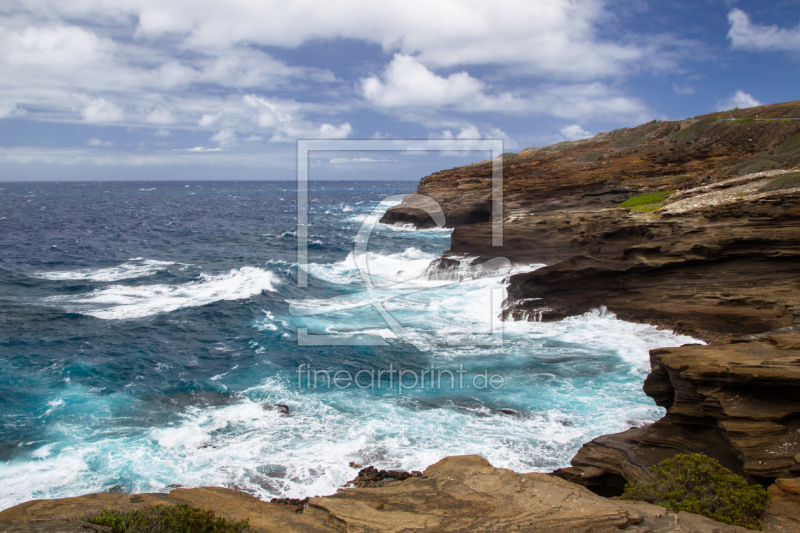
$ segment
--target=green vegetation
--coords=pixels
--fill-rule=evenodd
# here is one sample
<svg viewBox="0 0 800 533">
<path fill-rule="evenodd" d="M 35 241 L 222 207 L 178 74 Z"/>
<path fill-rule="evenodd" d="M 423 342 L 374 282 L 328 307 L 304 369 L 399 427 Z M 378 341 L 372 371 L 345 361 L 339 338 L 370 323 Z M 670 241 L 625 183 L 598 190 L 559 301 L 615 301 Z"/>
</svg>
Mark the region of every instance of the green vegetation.
<svg viewBox="0 0 800 533">
<path fill-rule="evenodd" d="M 518 153 L 508 152 L 502 154 L 502 160 L 504 161 L 513 159 L 518 157 L 519 155 Z"/>
<path fill-rule="evenodd" d="M 794 163 L 800 161 L 800 134 L 795 134 L 766 154 L 750 158 L 732 167 L 727 172 L 742 175 L 769 170 L 776 169 L 788 164 Z"/>
<path fill-rule="evenodd" d="M 662 123 L 658 120 L 654 120 L 650 122 L 636 128 L 637 129 L 642 129 L 646 132 L 650 132 L 658 128 L 661 124 Z"/>
<path fill-rule="evenodd" d="M 775 122 L 775 119 L 767 119 L 763 122 L 768 123 Z"/>
<path fill-rule="evenodd" d="M 758 156 L 749 159 L 732 167 L 728 172 L 739 175 L 743 175 L 770 170 L 776 169 L 781 166 L 767 156 Z"/>
<path fill-rule="evenodd" d="M 711 128 L 716 122 L 723 118 L 719 116 L 709 116 L 699 120 L 690 126 L 676 133 L 672 136 L 673 140 L 688 142 L 696 140 L 698 138 Z"/>
<path fill-rule="evenodd" d="M 772 180 L 758 190 L 759 193 L 800 187 L 800 173 L 793 173 L 780 176 Z"/>
<path fill-rule="evenodd" d="M 573 143 L 570 141 L 564 141 L 562 142 L 561 142 L 551 146 L 552 151 L 559 152 L 567 150 L 573 147 Z"/>
<path fill-rule="evenodd" d="M 746 117 L 736 121 L 737 123 L 742 124 L 746 124 L 751 123 L 755 121 L 755 119 L 750 117 Z"/>
<path fill-rule="evenodd" d="M 169 506 L 155 505 L 148 506 L 140 510 L 132 510 L 123 513 L 115 509 L 104 509 L 96 514 L 80 517 L 84 521 L 99 525 L 111 527 L 114 533 L 254 533 L 248 522 L 244 521 L 233 522 L 225 519 L 216 517 L 214 511 L 191 507 L 187 504 Z"/>
<path fill-rule="evenodd" d="M 674 190 L 667 191 L 648 193 L 632 197 L 626 200 L 619 205 L 620 207 L 628 209 L 629 211 L 646 212 L 651 212 L 658 209 L 662 206 L 653 204 L 662 204 L 666 196 L 674 193 Z"/>
<path fill-rule="evenodd" d="M 744 479 L 725 468 L 717 461 L 702 454 L 680 454 L 647 469 L 654 475 L 646 480 L 626 485 L 622 499 L 648 502 L 670 508 L 677 512 L 686 511 L 699 514 L 727 524 L 736 525 L 758 530 L 762 529 L 760 519 L 769 503 L 770 497 L 766 490 L 759 485 L 749 486 Z"/>
<path fill-rule="evenodd" d="M 577 160 L 579 162 L 586 162 L 593 163 L 602 160 L 604 157 L 604 153 L 597 151 L 592 151 L 594 152 L 589 152 L 578 157 Z"/>
<path fill-rule="evenodd" d="M 625 148 L 637 146 L 646 143 L 647 139 L 643 136 L 635 135 L 631 135 L 623 137 L 616 140 L 611 145 L 616 148 Z"/>
<path fill-rule="evenodd" d="M 781 119 L 780 118 L 779 123 L 783 124 L 787 124 L 791 122 L 791 120 L 789 119 Z"/>
<path fill-rule="evenodd" d="M 622 127 L 624 128 L 619 128 L 612 131 L 608 133 L 608 139 L 612 139 L 623 136 L 624 135 L 628 132 L 630 128 Z"/>
</svg>

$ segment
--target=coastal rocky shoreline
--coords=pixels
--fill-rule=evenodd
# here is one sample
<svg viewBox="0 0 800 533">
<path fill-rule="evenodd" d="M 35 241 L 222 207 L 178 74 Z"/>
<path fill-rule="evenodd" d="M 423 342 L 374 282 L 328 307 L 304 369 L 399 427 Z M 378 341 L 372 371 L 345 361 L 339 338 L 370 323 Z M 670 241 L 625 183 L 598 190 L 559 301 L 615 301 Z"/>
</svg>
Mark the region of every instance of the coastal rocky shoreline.
<svg viewBox="0 0 800 533">
<path fill-rule="evenodd" d="M 368 473 L 371 481 L 296 505 L 264 502 L 240 492 L 222 488 L 175 489 L 168 494 L 99 494 L 56 500 L 34 500 L 0 512 L 0 531 L 102 531 L 100 527 L 81 523 L 78 517 L 108 507 L 126 510 L 150 504 L 190 503 L 231 519 L 248 519 L 258 531 L 653 531 L 746 531 L 684 512 L 677 514 L 657 506 L 608 498 L 620 495 L 625 483 L 642 479 L 651 465 L 680 453 L 703 452 L 752 482 L 767 485 L 774 501 L 763 522 L 768 531 L 800 531 L 800 176 L 800 100 L 670 122 L 654 122 L 585 139 L 503 155 L 503 246 L 492 247 L 491 160 L 423 177 L 416 192 L 438 201 L 453 232 L 451 247 L 433 268 L 443 272 L 460 268 L 463 262 L 505 257 L 516 265 L 545 264 L 543 268 L 511 277 L 503 315 L 517 319 L 554 321 L 604 306 L 622 319 L 656 325 L 709 343 L 651 350 L 651 370 L 643 390 L 668 412 L 656 423 L 596 438 L 579 449 L 570 466 L 549 474 L 522 474 L 494 467 L 478 455 L 449 457 L 414 475 Z M 386 212 L 381 222 L 430 227 L 436 223 L 423 211 L 402 203 Z M 645 196 L 646 201 L 622 207 L 620 203 Z"/>
</svg>

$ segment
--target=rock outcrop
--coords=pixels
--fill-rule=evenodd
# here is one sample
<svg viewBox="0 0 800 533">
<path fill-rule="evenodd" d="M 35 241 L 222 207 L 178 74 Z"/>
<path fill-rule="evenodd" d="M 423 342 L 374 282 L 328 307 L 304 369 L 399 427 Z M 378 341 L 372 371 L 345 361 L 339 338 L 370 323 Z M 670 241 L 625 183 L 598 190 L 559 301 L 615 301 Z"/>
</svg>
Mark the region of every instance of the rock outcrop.
<svg viewBox="0 0 800 533">
<path fill-rule="evenodd" d="M 506 257 L 516 264 L 546 264 L 545 268 L 512 277 L 506 315 L 555 321 L 603 305 L 623 319 L 657 324 L 710 341 L 725 341 L 739 334 L 763 332 L 800 322 L 800 288 L 795 281 L 800 274 L 800 187 L 761 191 L 765 185 L 800 164 L 800 120 L 751 121 L 749 117 L 800 116 L 800 101 L 714 114 L 682 122 L 655 122 L 600 134 L 592 138 L 503 155 L 503 246 L 492 247 L 491 160 L 447 170 L 423 178 L 416 192 L 434 198 L 442 207 L 448 226 L 455 228 L 441 267 L 445 269 L 459 256 Z M 424 212 L 402 204 L 387 211 L 382 221 L 431 226 L 434 221 Z M 633 196 L 650 192 L 664 192 L 664 201 L 645 208 L 622 209 L 619 204 Z"/>
<path fill-rule="evenodd" d="M 655 505 L 605 499 L 580 486 L 546 474 L 519 474 L 509 470 L 494 468 L 480 456 L 457 456 L 444 459 L 426 469 L 423 475 L 393 482 L 378 488 L 341 489 L 334 496 L 311 498 L 301 513 L 290 506 L 264 502 L 240 492 L 222 488 L 177 489 L 168 494 L 148 494 L 136 495 L 98 494 L 74 498 L 28 502 L 0 512 L 0 525 L 13 532 L 32 531 L 44 521 L 70 533 L 76 530 L 67 528 L 83 514 L 97 511 L 104 507 L 125 510 L 151 504 L 184 503 L 213 510 L 219 515 L 234 520 L 247 519 L 257 531 L 273 533 L 394 532 L 425 531 L 471 532 L 482 531 L 502 532 L 523 531 L 551 532 L 562 531 L 587 532 L 673 533 L 744 533 L 747 529 L 727 525 L 687 512 L 675 513 Z"/>
<path fill-rule="evenodd" d="M 639 481 L 647 476 L 646 468 L 678 453 L 704 453 L 719 460 L 724 466 L 754 482 L 769 482 L 777 478 L 790 478 L 800 475 L 800 330 L 790 328 L 739 339 L 727 345 L 687 345 L 677 348 L 651 349 L 651 372 L 644 384 L 644 391 L 668 411 L 660 421 L 651 425 L 597 438 L 583 446 L 572 460 L 572 466 L 555 472 L 558 476 L 584 485 L 601 494 L 609 495 L 620 494 L 625 482 Z"/>
</svg>

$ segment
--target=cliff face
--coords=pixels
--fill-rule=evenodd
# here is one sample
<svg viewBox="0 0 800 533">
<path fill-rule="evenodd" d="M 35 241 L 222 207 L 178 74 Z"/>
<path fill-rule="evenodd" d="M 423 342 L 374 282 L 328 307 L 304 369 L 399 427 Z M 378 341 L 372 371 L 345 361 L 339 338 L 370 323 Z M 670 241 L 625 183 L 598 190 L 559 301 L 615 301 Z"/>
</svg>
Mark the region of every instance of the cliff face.
<svg viewBox="0 0 800 533">
<path fill-rule="evenodd" d="M 714 343 L 650 351 L 652 370 L 643 389 L 669 412 L 662 420 L 647 426 L 597 438 L 583 446 L 568 468 L 555 473 L 604 495 L 620 494 L 625 483 L 648 476 L 646 468 L 678 453 L 703 452 L 755 483 L 800 476 L 800 287 L 800 120 L 760 120 L 772 117 L 800 117 L 800 101 L 698 117 L 684 122 L 655 122 L 599 135 L 589 139 L 504 155 L 504 246 L 491 247 L 490 200 L 491 165 L 489 161 L 437 173 L 422 179 L 418 191 L 437 200 L 454 230 L 451 247 L 439 265 L 447 269 L 450 256 L 506 257 L 519 264 L 545 263 L 544 268 L 511 277 L 504 315 L 520 319 L 557 320 L 604 305 L 621 318 L 663 326 Z M 387 213 L 383 222 L 411 222 L 424 227 L 434 223 L 423 213 L 402 204 Z M 796 481 L 782 481 L 788 487 L 798 487 Z M 786 497 L 788 489 L 772 490 Z"/>
<path fill-rule="evenodd" d="M 723 465 L 755 482 L 800 476 L 800 328 L 793 327 L 755 336 L 741 338 L 728 345 L 689 345 L 651 350 L 651 372 L 644 384 L 644 391 L 668 411 L 660 421 L 651 425 L 597 438 L 583 446 L 573 459 L 571 467 L 556 471 L 556 475 L 586 486 L 602 494 L 612 495 L 621 492 L 625 482 L 638 481 L 647 476 L 646 468 L 677 453 L 704 453 L 719 460 Z"/>
<path fill-rule="evenodd" d="M 504 155 L 504 246 L 491 247 L 491 161 L 435 173 L 422 179 L 416 192 L 430 196 L 441 204 L 449 226 L 455 228 L 447 256 L 507 257 L 517 264 L 546 263 L 548 267 L 512 278 L 506 313 L 518 318 L 534 317 L 553 321 L 603 305 L 625 319 L 655 323 L 710 340 L 726 340 L 735 334 L 763 332 L 795 323 L 800 295 L 797 284 L 800 243 L 800 190 L 795 187 L 761 193 L 762 188 L 800 163 L 800 120 L 751 120 L 747 117 L 800 116 L 800 101 L 735 111 L 735 122 L 715 114 L 684 122 L 655 122 L 602 134 L 590 139 Z M 401 204 L 387 212 L 382 221 L 412 223 L 422 227 L 434 225 L 426 213 Z M 622 209 L 619 204 L 634 195 L 664 191 L 664 201 L 649 208 Z"/>
</svg>

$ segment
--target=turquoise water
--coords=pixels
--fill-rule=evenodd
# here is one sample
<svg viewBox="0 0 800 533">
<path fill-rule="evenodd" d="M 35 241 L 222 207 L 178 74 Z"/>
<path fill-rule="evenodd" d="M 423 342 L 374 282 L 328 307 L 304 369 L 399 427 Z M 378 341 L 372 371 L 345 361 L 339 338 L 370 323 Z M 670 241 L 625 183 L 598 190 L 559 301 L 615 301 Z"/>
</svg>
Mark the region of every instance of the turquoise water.
<svg viewBox="0 0 800 533">
<path fill-rule="evenodd" d="M 373 305 L 363 305 L 364 280 L 356 263 L 353 242 L 361 223 L 384 197 L 413 192 L 413 184 L 398 182 L 318 182 L 310 190 L 308 288 L 297 287 L 295 184 L 279 182 L 5 184 L 0 192 L 0 401 L 0 509 L 34 498 L 55 498 L 102 491 L 151 492 L 182 486 L 220 485 L 247 491 L 259 497 L 327 495 L 356 475 L 349 461 L 386 468 L 421 469 L 448 455 L 479 453 L 497 466 L 523 471 L 548 471 L 566 465 L 582 443 L 596 436 L 656 420 L 663 413 L 640 389 L 649 367 L 648 348 L 680 345 L 692 339 L 619 320 L 601 310 L 555 323 L 497 321 L 509 270 L 477 276 L 462 272 L 431 275 L 429 266 L 449 245 L 450 230 L 378 226 L 371 239 L 367 259 L 370 277 L 386 311 L 403 329 L 392 328 Z M 342 378 L 329 386 L 324 372 L 344 378 L 361 372 L 359 386 Z M 276 404 L 288 405 L 291 415 L 264 407 Z M 513 272 L 534 269 L 539 265 L 514 265 Z"/>
</svg>

